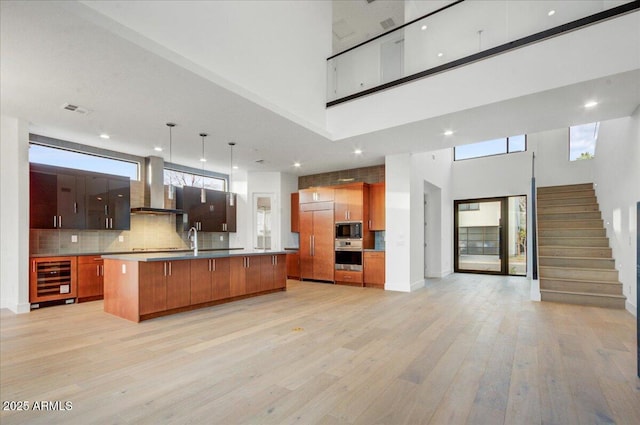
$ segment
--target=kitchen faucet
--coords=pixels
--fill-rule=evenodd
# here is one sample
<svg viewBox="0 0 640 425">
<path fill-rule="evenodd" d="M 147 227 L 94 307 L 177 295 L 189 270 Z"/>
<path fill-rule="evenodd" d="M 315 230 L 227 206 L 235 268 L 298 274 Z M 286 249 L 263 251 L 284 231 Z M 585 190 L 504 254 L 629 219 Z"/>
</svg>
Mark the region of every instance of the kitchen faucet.
<svg viewBox="0 0 640 425">
<path fill-rule="evenodd" d="M 199 255 L 198 254 L 198 235 L 197 230 L 195 227 L 191 227 L 188 232 L 188 238 L 190 242 L 190 249 L 193 249 L 194 255 L 195 256 Z"/>
</svg>

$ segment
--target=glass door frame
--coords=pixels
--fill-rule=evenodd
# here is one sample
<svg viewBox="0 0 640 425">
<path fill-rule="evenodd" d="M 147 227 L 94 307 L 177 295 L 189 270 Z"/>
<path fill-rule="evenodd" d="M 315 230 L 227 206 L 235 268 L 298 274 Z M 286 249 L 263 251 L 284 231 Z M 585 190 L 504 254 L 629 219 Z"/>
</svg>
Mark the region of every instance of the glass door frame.
<svg viewBox="0 0 640 425">
<path fill-rule="evenodd" d="M 454 265 L 454 272 L 459 273 L 487 274 L 498 275 L 510 275 L 509 270 L 509 246 L 508 241 L 509 233 L 509 198 L 523 196 L 527 199 L 526 195 L 514 195 L 507 196 L 484 198 L 478 198 L 459 200 L 454 200 L 453 214 L 454 216 L 454 241 L 453 245 Z M 484 202 L 500 202 L 500 212 L 499 233 L 498 237 L 499 245 L 498 254 L 500 261 L 500 271 L 460 269 L 459 258 L 460 247 L 459 244 L 459 204 L 482 203 Z"/>
</svg>

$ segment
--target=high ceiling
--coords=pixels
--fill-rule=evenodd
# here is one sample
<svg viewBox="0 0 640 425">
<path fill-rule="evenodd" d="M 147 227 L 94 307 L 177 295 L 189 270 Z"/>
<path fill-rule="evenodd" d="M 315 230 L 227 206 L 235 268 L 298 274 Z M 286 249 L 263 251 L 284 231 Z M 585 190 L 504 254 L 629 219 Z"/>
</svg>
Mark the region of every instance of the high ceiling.
<svg viewBox="0 0 640 425">
<path fill-rule="evenodd" d="M 385 154 L 412 151 L 428 150 L 434 147 L 418 143 L 423 132 L 439 128 L 444 121 L 467 120 L 469 135 L 485 135 L 487 122 L 494 125 L 493 132 L 502 124 L 489 120 L 496 111 L 506 111 L 520 129 L 546 129 L 566 125 L 570 117 L 571 101 L 581 99 L 580 90 L 589 85 L 611 87 L 605 95 L 619 96 L 625 104 L 601 113 L 604 118 L 629 114 L 640 101 L 637 73 L 610 77 L 617 85 L 592 82 L 565 87 L 497 104 L 434 116 L 429 119 L 336 141 L 327 131 L 314 131 L 133 43 L 53 2 L 18 5 L 3 0 L 1 34 L 1 114 L 29 119 L 31 132 L 61 139 L 141 156 L 155 155 L 155 146 L 164 146 L 167 161 L 168 130 L 164 123 L 171 121 L 178 124 L 173 131 L 173 162 L 198 168 L 201 146 L 200 132 L 207 132 L 207 169 L 226 173 L 229 169 L 229 140 L 237 143 L 234 154 L 241 169 L 248 171 L 279 171 L 302 175 L 384 163 Z M 380 27 L 380 17 L 398 17 L 398 2 L 356 0 L 337 3 L 345 9 L 357 3 L 361 9 L 378 4 L 382 14 L 372 14 L 370 22 Z M 72 103 L 88 109 L 89 113 L 81 114 L 63 109 L 64 103 Z M 552 103 L 557 114 L 544 119 L 541 113 Z M 370 150 L 362 155 L 353 155 L 353 149 L 366 143 Z M 112 138 L 106 142 L 97 136 L 104 131 Z M 356 29 L 358 34 L 373 34 L 364 29 Z M 346 14 L 337 21 L 351 22 Z M 295 161 L 303 163 L 301 168 L 292 167 Z M 469 119 L 471 115 L 488 119 Z M 466 143 L 473 140 L 467 138 L 459 142 Z M 398 143 L 389 144 L 390 138 Z"/>
</svg>

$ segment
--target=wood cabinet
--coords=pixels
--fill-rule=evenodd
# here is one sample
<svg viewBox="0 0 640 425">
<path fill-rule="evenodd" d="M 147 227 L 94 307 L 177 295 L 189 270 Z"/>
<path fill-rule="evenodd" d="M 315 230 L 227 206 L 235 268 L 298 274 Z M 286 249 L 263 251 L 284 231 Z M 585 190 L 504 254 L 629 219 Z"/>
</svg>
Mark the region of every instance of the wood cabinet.
<svg viewBox="0 0 640 425">
<path fill-rule="evenodd" d="M 334 251 L 334 214 L 333 209 L 315 210 L 306 210 L 301 206 L 300 217 L 300 271 L 302 279 L 330 281 L 334 281 L 334 266 L 335 262 Z"/>
<path fill-rule="evenodd" d="M 241 298 L 277 291 L 286 290 L 286 262 L 284 254 L 260 254 L 256 255 L 173 260 L 169 261 L 141 261 L 106 258 L 104 262 L 104 311 L 136 322 L 155 317 L 231 301 Z"/>
<path fill-rule="evenodd" d="M 99 256 L 77 256 L 77 292 L 78 302 L 91 301 L 103 299 L 104 287 L 104 260 Z"/>
<path fill-rule="evenodd" d="M 260 283 L 261 291 L 269 291 L 286 287 L 286 255 L 280 254 L 276 255 L 266 255 L 260 257 L 261 268 L 260 275 Z"/>
<path fill-rule="evenodd" d="M 94 229 L 126 230 L 130 229 L 130 178 L 113 176 L 114 177 L 107 177 L 100 175 L 89 175 L 85 177 L 86 189 L 87 229 Z"/>
<path fill-rule="evenodd" d="M 358 286 L 363 286 L 363 272 L 361 271 L 339 270 L 335 270 L 335 280 L 336 284 L 342 284 Z"/>
<path fill-rule="evenodd" d="M 354 183 L 335 187 L 334 205 L 335 217 L 335 222 L 346 221 L 364 221 L 368 211 L 368 186 L 363 183 Z"/>
<path fill-rule="evenodd" d="M 368 287 L 374 287 L 384 289 L 384 285 L 386 280 L 385 275 L 385 253 L 380 251 L 365 251 L 363 257 L 364 285 Z"/>
<path fill-rule="evenodd" d="M 385 230 L 385 210 L 386 206 L 385 197 L 385 183 L 371 184 L 369 190 L 369 228 L 373 231 L 380 231 Z"/>
<path fill-rule="evenodd" d="M 290 200 L 291 198 L 291 223 L 290 228 L 291 226 L 291 232 L 298 233 L 299 231 L 299 192 L 291 193 Z"/>
<path fill-rule="evenodd" d="M 331 187 L 315 187 L 313 188 L 303 189 L 299 191 L 299 203 L 302 204 L 318 202 L 334 202 L 334 189 Z"/>
<path fill-rule="evenodd" d="M 222 299 L 230 297 L 230 267 L 228 258 L 213 258 L 209 259 L 191 260 L 191 272 L 190 287 L 191 293 L 190 300 L 190 304 L 194 305 Z"/>
<path fill-rule="evenodd" d="M 300 256 L 298 252 L 293 253 L 286 253 L 286 262 L 287 278 L 294 279 L 300 279 Z"/>
<path fill-rule="evenodd" d="M 201 192 L 201 188 L 188 186 L 184 186 L 181 191 L 177 191 L 176 207 L 186 212 L 188 216 L 188 228 L 195 227 L 197 230 L 209 232 L 236 232 L 236 216 L 237 194 L 207 189 L 204 190 L 205 194 L 205 202 L 202 202 Z"/>
<path fill-rule="evenodd" d="M 144 262 L 139 265 L 140 281 L 140 300 L 139 311 L 140 315 L 148 314 L 186 306 L 190 304 L 190 261 L 178 260 L 180 261 Z"/>
<path fill-rule="evenodd" d="M 49 257 L 31 258 L 30 279 L 30 302 L 35 303 L 76 298 L 77 294 L 77 260 L 75 256 L 68 257 Z"/>
<path fill-rule="evenodd" d="M 30 228 L 39 229 L 65 228 L 72 229 L 83 229 L 86 225 L 85 200 L 85 177 L 65 173 L 57 168 L 32 165 L 30 175 Z"/>
<path fill-rule="evenodd" d="M 261 290 L 260 274 L 261 268 L 261 260 L 259 256 L 243 256 L 241 257 L 231 257 L 230 270 L 230 295 L 233 297 L 260 292 Z"/>
</svg>

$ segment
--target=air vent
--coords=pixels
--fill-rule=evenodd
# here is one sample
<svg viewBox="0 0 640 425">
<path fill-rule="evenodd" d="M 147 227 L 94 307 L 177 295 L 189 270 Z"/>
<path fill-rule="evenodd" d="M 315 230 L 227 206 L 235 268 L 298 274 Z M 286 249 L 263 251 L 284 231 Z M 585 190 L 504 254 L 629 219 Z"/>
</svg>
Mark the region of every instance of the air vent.
<svg viewBox="0 0 640 425">
<path fill-rule="evenodd" d="M 380 22 L 380 24 L 384 30 L 390 29 L 396 25 L 392 18 L 389 18 L 385 20 Z"/>
<path fill-rule="evenodd" d="M 62 105 L 62 109 L 63 109 L 81 114 L 87 114 L 91 111 L 83 107 L 76 105 L 68 103 L 66 103 Z"/>
<path fill-rule="evenodd" d="M 370 4 L 371 3 L 377 0 L 366 0 L 366 2 Z"/>
<path fill-rule="evenodd" d="M 255 161 L 255 163 L 262 164 L 264 163 L 264 160 L 263 159 L 259 159 Z"/>
</svg>

